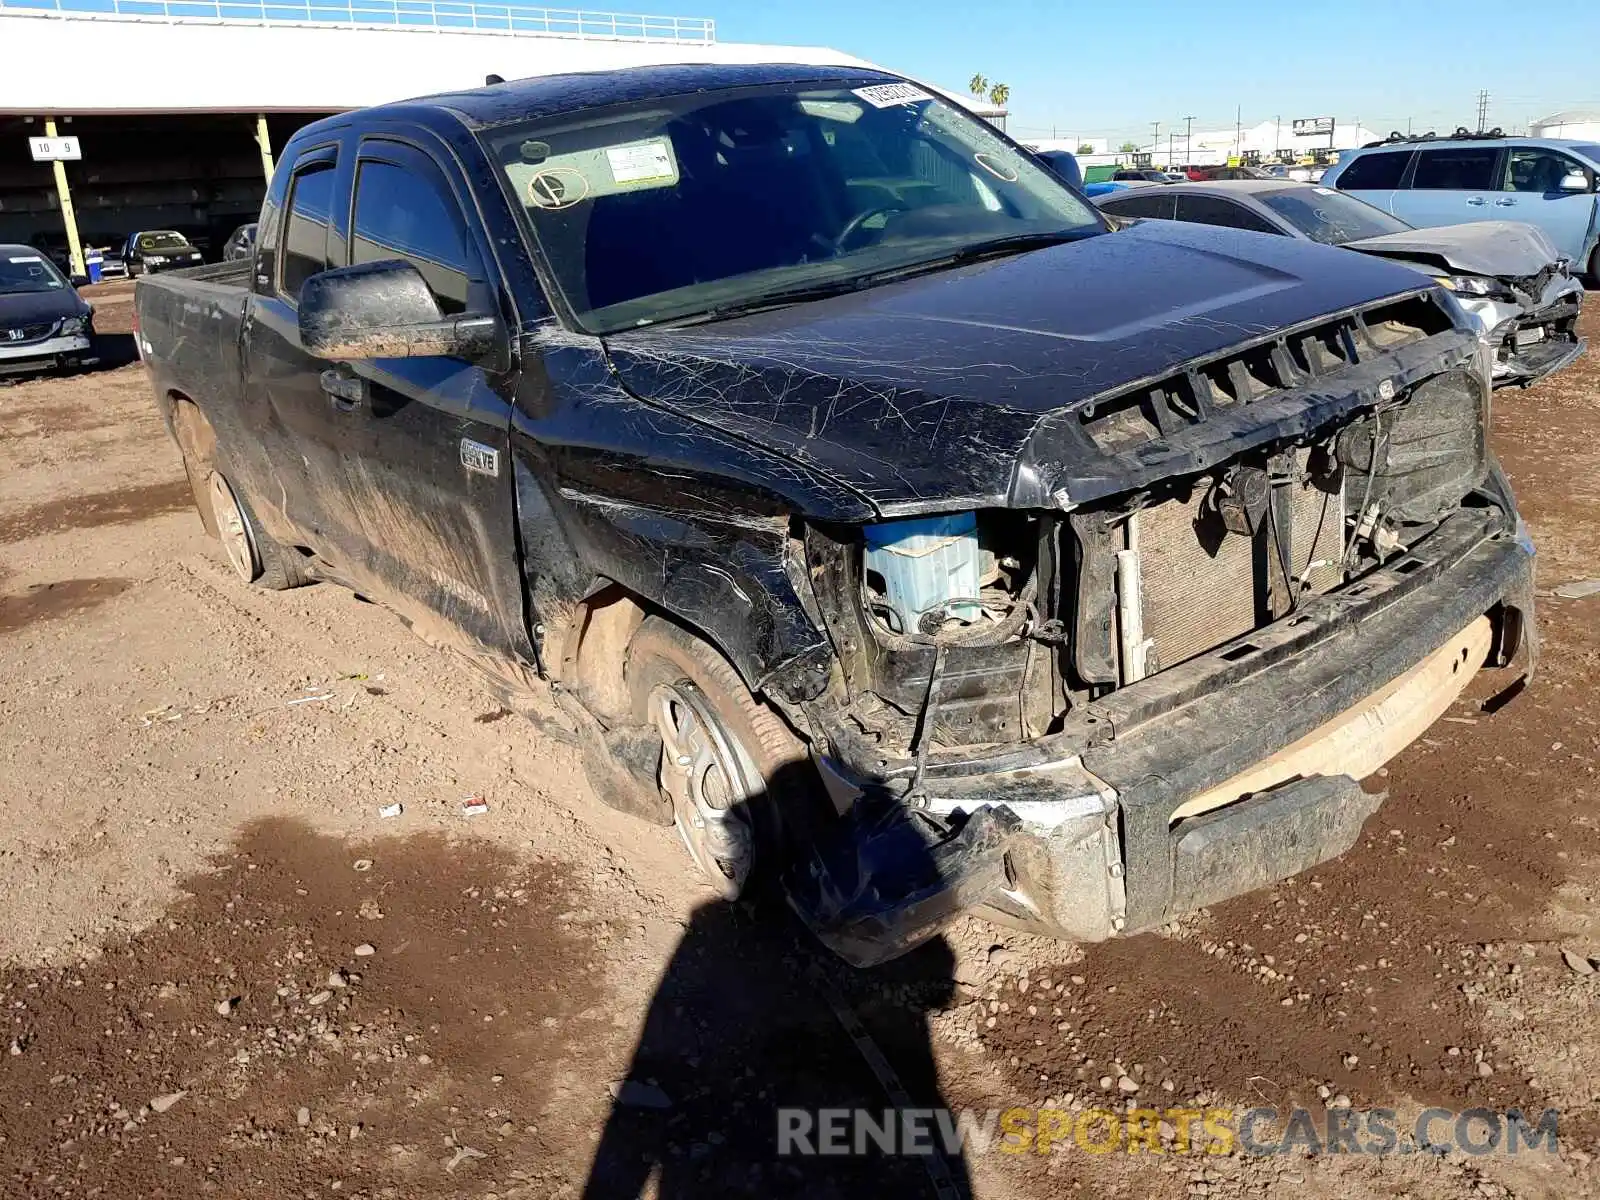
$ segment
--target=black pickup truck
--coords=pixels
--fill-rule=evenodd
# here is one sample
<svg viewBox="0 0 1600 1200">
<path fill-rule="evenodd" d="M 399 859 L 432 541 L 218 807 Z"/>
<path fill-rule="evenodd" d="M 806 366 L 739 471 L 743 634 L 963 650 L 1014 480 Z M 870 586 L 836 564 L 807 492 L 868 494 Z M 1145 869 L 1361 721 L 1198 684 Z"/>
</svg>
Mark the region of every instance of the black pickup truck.
<svg viewBox="0 0 1600 1200">
<path fill-rule="evenodd" d="M 1080 941 L 1133 932 L 1310 867 L 1347 849 L 1382 798 L 1357 784 L 1424 730 L 1486 665 L 1516 686 L 1533 664 L 1532 549 L 1487 441 L 1489 366 L 1457 301 L 1406 267 L 1288 239 L 1157 221 L 1114 226 L 1003 134 L 900 77 L 843 68 L 682 66 L 539 78 L 361 111 L 308 125 L 287 144 L 261 213 L 254 260 L 139 281 L 138 343 L 206 522 L 242 579 L 275 589 L 330 579 L 387 603 L 430 640 L 463 650 L 526 709 L 554 694 L 604 801 L 678 830 L 700 867 L 730 896 L 767 874 L 823 940 L 857 964 L 896 955 L 963 910 Z"/>
</svg>

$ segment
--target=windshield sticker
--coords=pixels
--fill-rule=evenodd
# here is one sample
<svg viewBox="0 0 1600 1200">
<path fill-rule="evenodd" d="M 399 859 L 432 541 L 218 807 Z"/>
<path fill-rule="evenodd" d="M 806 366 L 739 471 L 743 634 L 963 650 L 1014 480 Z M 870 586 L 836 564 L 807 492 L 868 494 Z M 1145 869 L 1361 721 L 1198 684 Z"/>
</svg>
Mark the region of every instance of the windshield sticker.
<svg viewBox="0 0 1600 1200">
<path fill-rule="evenodd" d="M 535 207 L 548 210 L 556 210 L 579 203 L 589 195 L 589 184 L 584 175 L 573 169 L 560 167 L 552 168 L 546 167 L 534 173 L 527 184 L 526 193 L 529 204 Z"/>
<path fill-rule="evenodd" d="M 870 86 L 854 89 L 852 93 L 879 109 L 934 99 L 931 94 L 909 83 L 895 83 Z"/>
<path fill-rule="evenodd" d="M 649 181 L 669 184 L 677 182 L 677 173 L 669 143 L 664 140 L 653 140 L 633 144 L 606 148 L 606 155 L 613 179 L 620 184 Z"/>
</svg>

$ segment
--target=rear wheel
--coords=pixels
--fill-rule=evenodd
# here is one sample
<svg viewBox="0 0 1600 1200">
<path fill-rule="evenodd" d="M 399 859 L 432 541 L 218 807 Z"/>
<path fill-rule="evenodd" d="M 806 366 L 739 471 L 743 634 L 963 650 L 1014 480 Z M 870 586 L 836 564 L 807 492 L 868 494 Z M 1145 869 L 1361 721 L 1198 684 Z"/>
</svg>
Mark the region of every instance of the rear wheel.
<svg viewBox="0 0 1600 1200">
<path fill-rule="evenodd" d="M 1596 289 L 1600 289 L 1600 244 L 1597 244 L 1590 258 L 1588 271 L 1590 286 Z"/>
<path fill-rule="evenodd" d="M 652 725 L 663 740 L 658 782 L 673 811 L 674 823 L 693 861 L 725 899 L 734 899 L 747 892 L 772 862 L 779 838 L 780 814 L 808 801 L 804 781 L 808 768 L 804 746 L 772 711 L 752 696 L 730 664 L 714 648 L 669 621 L 655 617 L 647 619 L 629 644 L 628 685 L 636 722 Z"/>
<path fill-rule="evenodd" d="M 208 482 L 208 494 L 218 533 L 227 562 L 241 581 L 269 590 L 284 590 L 314 582 L 305 572 L 297 551 L 282 546 L 260 529 L 246 501 L 219 471 L 211 470 Z"/>
</svg>

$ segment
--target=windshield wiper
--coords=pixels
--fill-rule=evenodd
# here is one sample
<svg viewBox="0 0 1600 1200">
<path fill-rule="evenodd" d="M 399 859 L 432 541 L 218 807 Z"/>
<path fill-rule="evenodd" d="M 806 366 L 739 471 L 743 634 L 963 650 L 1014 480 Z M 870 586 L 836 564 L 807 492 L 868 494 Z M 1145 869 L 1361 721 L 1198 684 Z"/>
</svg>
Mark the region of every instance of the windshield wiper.
<svg viewBox="0 0 1600 1200">
<path fill-rule="evenodd" d="M 872 274 L 778 290 L 676 317 L 649 322 L 653 325 L 677 325 L 696 324 L 739 316 L 852 293 L 872 284 L 877 279 Z"/>
<path fill-rule="evenodd" d="M 950 261 L 961 262 L 977 261 L 985 258 L 1017 253 L 1073 242 L 1105 231 L 1097 227 L 1063 231 L 1025 233 L 995 238 L 964 247 L 950 256 Z"/>
</svg>

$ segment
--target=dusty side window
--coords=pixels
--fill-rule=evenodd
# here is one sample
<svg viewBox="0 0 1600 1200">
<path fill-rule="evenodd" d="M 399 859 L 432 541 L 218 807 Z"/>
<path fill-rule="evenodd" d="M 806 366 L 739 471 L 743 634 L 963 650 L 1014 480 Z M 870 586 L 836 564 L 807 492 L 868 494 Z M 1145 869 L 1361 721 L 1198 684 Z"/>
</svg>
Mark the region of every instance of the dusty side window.
<svg viewBox="0 0 1600 1200">
<path fill-rule="evenodd" d="M 300 290 L 306 279 L 331 267 L 327 251 L 334 179 L 333 163 L 319 163 L 297 174 L 292 181 L 279 277 L 278 290 L 285 299 L 297 304 Z"/>
<path fill-rule="evenodd" d="M 474 260 L 466 245 L 463 216 L 454 201 L 445 197 L 433 181 L 394 163 L 363 159 L 358 166 L 351 264 L 398 259 L 407 261 L 419 269 L 445 314 L 466 312 L 470 280 L 475 276 Z"/>
</svg>

